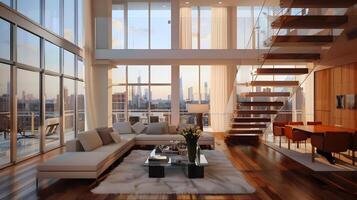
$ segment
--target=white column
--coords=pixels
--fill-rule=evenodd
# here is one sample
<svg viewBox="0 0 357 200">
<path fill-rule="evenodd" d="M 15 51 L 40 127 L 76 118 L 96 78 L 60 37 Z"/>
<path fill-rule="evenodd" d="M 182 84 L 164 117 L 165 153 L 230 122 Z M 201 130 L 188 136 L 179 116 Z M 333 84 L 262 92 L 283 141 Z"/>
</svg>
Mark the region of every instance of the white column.
<svg viewBox="0 0 357 200">
<path fill-rule="evenodd" d="M 178 125 L 180 120 L 180 99 L 179 101 L 180 95 L 180 89 L 179 70 L 179 65 L 172 65 L 171 70 L 171 124 L 174 125 Z"/>
</svg>

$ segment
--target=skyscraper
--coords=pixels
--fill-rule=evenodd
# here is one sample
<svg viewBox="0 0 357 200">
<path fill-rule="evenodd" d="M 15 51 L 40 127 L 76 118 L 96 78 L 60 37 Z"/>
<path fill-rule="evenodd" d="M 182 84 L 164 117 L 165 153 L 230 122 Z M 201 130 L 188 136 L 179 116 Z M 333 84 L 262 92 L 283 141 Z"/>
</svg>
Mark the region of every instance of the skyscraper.
<svg viewBox="0 0 357 200">
<path fill-rule="evenodd" d="M 194 99 L 193 92 L 193 87 L 189 87 L 188 90 L 188 101 L 192 101 Z"/>
</svg>

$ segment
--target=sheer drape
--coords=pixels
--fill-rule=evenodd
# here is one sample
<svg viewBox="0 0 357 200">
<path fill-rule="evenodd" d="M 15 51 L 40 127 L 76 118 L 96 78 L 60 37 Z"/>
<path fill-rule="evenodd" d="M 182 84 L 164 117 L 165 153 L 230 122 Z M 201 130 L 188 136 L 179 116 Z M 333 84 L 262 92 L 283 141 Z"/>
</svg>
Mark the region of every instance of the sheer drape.
<svg viewBox="0 0 357 200">
<path fill-rule="evenodd" d="M 230 93 L 228 89 L 229 87 L 228 76 L 229 74 L 228 67 L 224 65 L 212 65 L 211 68 L 211 93 L 210 104 L 211 126 L 212 130 L 216 132 L 222 132 L 226 131 L 227 127 L 227 120 L 229 120 L 229 116 L 227 112 L 227 105 Z M 227 49 L 227 8 L 221 7 L 212 7 L 211 12 L 212 21 L 211 40 L 212 49 Z"/>
<path fill-rule="evenodd" d="M 192 49 L 192 11 L 191 7 L 183 7 L 181 8 L 180 9 L 180 44 L 182 49 Z"/>
</svg>

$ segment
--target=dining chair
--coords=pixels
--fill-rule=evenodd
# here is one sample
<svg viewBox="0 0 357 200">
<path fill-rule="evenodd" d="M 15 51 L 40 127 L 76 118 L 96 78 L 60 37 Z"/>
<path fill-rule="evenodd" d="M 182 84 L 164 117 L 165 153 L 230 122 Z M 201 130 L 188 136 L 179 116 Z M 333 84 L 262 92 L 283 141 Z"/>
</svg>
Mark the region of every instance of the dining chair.
<svg viewBox="0 0 357 200">
<path fill-rule="evenodd" d="M 322 122 L 320 121 L 309 121 L 308 120 L 307 125 L 322 125 Z"/>
<path fill-rule="evenodd" d="M 347 132 L 326 132 L 323 134 L 317 135 L 313 135 L 311 136 L 312 154 L 312 162 L 314 162 L 315 154 L 315 148 L 321 151 L 329 153 L 337 153 L 344 152 L 348 150 L 350 144 L 351 134 Z"/>
<path fill-rule="evenodd" d="M 285 136 L 285 125 L 289 124 L 286 122 L 273 122 L 273 127 L 274 143 L 275 141 L 275 136 L 278 136 L 279 138 L 279 148 L 281 148 L 281 137 Z"/>
<path fill-rule="evenodd" d="M 299 142 L 301 141 L 305 141 L 305 148 L 306 146 L 306 141 L 308 137 L 308 135 L 301 131 L 297 130 L 293 130 L 291 127 L 287 126 L 285 128 L 285 136 L 287 137 L 288 141 L 288 148 L 290 151 L 290 139 L 293 142 L 297 142 L 297 148 L 299 148 Z M 302 122 L 289 122 L 288 125 L 299 126 L 304 125 L 304 123 Z"/>
</svg>

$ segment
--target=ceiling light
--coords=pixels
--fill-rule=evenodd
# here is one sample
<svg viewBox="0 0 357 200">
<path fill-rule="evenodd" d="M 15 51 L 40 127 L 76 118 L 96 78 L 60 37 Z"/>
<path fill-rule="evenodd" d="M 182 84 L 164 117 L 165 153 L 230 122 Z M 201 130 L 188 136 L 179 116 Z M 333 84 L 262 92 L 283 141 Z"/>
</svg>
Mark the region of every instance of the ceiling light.
<svg viewBox="0 0 357 200">
<path fill-rule="evenodd" d="M 222 4 L 222 1 L 219 1 L 218 4 Z"/>
<path fill-rule="evenodd" d="M 185 4 L 187 5 L 191 2 L 186 1 Z"/>
</svg>

